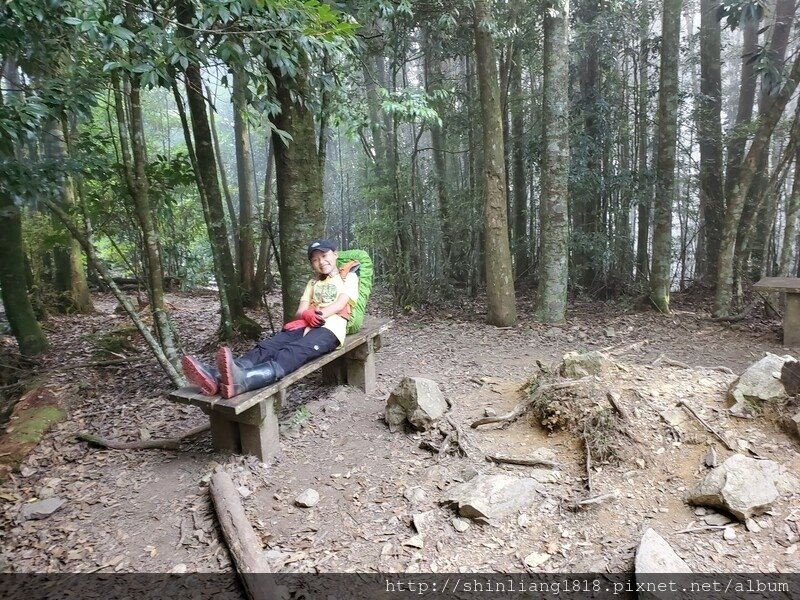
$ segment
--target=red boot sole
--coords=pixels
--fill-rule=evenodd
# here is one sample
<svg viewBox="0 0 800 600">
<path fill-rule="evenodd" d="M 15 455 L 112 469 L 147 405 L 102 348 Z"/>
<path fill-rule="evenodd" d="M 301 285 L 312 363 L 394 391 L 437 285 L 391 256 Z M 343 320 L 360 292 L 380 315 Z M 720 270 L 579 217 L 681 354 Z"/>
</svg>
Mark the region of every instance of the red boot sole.
<svg viewBox="0 0 800 600">
<path fill-rule="evenodd" d="M 182 359 L 182 365 L 184 373 L 190 383 L 200 388 L 203 394 L 209 396 L 217 395 L 219 387 L 217 381 L 205 374 L 193 358 L 185 355 Z"/>
<path fill-rule="evenodd" d="M 220 347 L 216 355 L 216 361 L 220 376 L 219 391 L 223 398 L 229 399 L 236 395 L 234 390 L 234 386 L 231 382 L 232 365 L 233 361 L 233 357 L 229 348 L 225 347 Z"/>
</svg>

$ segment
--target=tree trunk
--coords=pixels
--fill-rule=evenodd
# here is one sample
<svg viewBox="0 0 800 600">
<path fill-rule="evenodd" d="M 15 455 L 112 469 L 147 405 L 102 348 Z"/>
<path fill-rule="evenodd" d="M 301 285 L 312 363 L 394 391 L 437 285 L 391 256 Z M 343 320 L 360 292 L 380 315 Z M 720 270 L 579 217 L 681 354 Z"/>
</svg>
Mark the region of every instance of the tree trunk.
<svg viewBox="0 0 800 600">
<path fill-rule="evenodd" d="M 649 39 L 649 19 L 648 4 L 646 0 L 642 4 L 639 16 L 640 42 L 638 58 L 638 74 L 639 78 L 636 119 L 637 155 L 637 174 L 636 181 L 638 202 L 637 225 L 636 278 L 638 283 L 643 284 L 649 280 L 649 238 L 652 197 L 648 173 L 648 127 L 649 71 L 648 67 Z"/>
<path fill-rule="evenodd" d="M 543 133 L 542 143 L 543 153 L 541 173 L 542 182 L 541 215 L 541 250 L 537 313 L 538 320 L 549 323 L 559 323 L 565 320 L 567 297 L 569 241 L 568 204 L 568 183 L 570 152 L 569 145 L 569 125 L 568 70 L 569 64 L 568 39 L 569 7 L 568 0 L 552 0 L 544 5 L 544 47 L 543 51 L 544 73 L 542 119 Z"/>
<path fill-rule="evenodd" d="M 787 201 L 786 216 L 786 221 L 779 263 L 779 275 L 787 277 L 792 275 L 793 259 L 792 250 L 796 236 L 797 230 L 797 221 L 800 214 L 800 144 L 796 145 L 794 160 L 794 175 L 792 189 L 791 193 Z"/>
<path fill-rule="evenodd" d="M 525 95 L 522 90 L 522 63 L 520 53 L 516 52 L 511 67 L 510 84 L 511 142 L 512 171 L 514 219 L 514 244 L 513 251 L 515 263 L 515 271 L 517 279 L 531 277 L 529 272 L 530 267 L 529 254 L 532 243 L 528 238 L 526 233 L 528 218 L 527 193 L 525 173 L 525 140 L 524 117 Z"/>
<path fill-rule="evenodd" d="M 293 91 L 277 70 L 273 70 L 281 111 L 274 119 L 274 126 L 292 137 L 286 142 L 277 133 L 273 134 L 277 191 L 280 244 L 280 261 L 279 266 L 281 275 L 284 321 L 292 320 L 309 276 L 307 245 L 312 239 L 324 236 L 325 218 L 322 189 L 322 178 L 318 160 L 316 135 L 313 116 L 303 102 L 308 96 L 308 91 L 305 70 L 308 65 L 302 65 L 295 78 L 297 88 Z"/>
<path fill-rule="evenodd" d="M 728 316 L 731 307 L 736 238 L 743 208 L 749 189 L 756 174 L 757 166 L 768 145 L 770 137 L 800 79 L 800 54 L 795 59 L 790 73 L 782 88 L 774 97 L 766 113 L 760 116 L 759 125 L 746 156 L 739 169 L 737 180 L 727 200 L 727 206 L 717 272 L 717 279 L 714 308 L 714 314 L 718 317 Z"/>
<path fill-rule="evenodd" d="M 267 145 L 264 188 L 261 229 L 261 234 L 253 292 L 255 297 L 260 299 L 265 290 L 269 289 L 272 283 L 267 281 L 270 277 L 269 264 L 270 266 L 272 247 L 274 243 L 271 223 L 272 211 L 272 181 L 274 177 L 274 144 L 273 146 L 271 135 Z"/>
<path fill-rule="evenodd" d="M 516 323 L 516 311 L 512 264 L 509 244 L 505 192 L 505 170 L 503 148 L 503 135 L 500 96 L 494 47 L 487 24 L 483 0 L 476 0 L 473 18 L 478 79 L 483 128 L 484 172 L 484 204 L 487 302 L 488 306 L 487 323 L 498 326 L 510 326 Z"/>
<path fill-rule="evenodd" d="M 216 160 L 219 166 L 219 176 L 230 222 L 229 239 L 230 251 L 234 257 L 235 262 L 239 264 L 236 255 L 239 249 L 238 235 L 239 229 L 239 223 L 235 209 L 224 162 L 216 126 L 216 111 L 213 106 L 209 113 L 209 123 L 211 131 Z M 209 104 L 212 97 L 210 87 L 206 85 L 206 92 L 209 99 Z"/>
<path fill-rule="evenodd" d="M 119 128 L 130 127 L 130 134 L 133 168 L 131 179 L 132 185 L 130 192 L 134 202 L 136 216 L 141 230 L 148 283 L 148 293 L 156 331 L 165 355 L 176 370 L 179 368 L 180 358 L 171 321 L 165 306 L 163 283 L 163 272 L 159 231 L 153 215 L 154 211 L 150 203 L 149 194 L 149 183 L 146 172 L 145 141 L 143 127 L 139 74 L 132 74 L 130 81 L 130 92 L 129 96 L 130 108 L 129 123 L 119 122 Z M 125 114 L 120 112 L 121 107 L 117 107 L 118 115 Z"/>
<path fill-rule="evenodd" d="M 696 117 L 700 155 L 699 177 L 700 193 L 700 213 L 701 229 L 698 244 L 704 250 L 698 258 L 697 271 L 700 280 L 707 283 L 713 280 L 714 270 L 718 260 L 725 205 L 722 176 L 723 168 L 723 150 L 721 120 L 721 64 L 720 60 L 721 38 L 719 22 L 716 15 L 720 5 L 720 0 L 701 0 L 700 48 L 700 93 L 697 99 L 697 110 Z"/>
<path fill-rule="evenodd" d="M 80 246 L 70 237 L 64 246 L 59 245 L 54 248 L 55 284 L 60 297 L 59 302 L 59 310 L 68 313 L 90 313 L 94 310 L 89 290 Z M 54 166 L 55 173 L 61 168 L 66 168 L 68 160 L 67 144 L 63 126 L 59 119 L 49 119 L 44 126 L 44 155 Z M 60 205 L 68 212 L 75 203 L 75 193 L 72 178 L 61 173 L 57 178 L 56 198 Z M 64 230 L 56 220 L 54 224 L 58 230 Z"/>
<path fill-rule="evenodd" d="M 255 255 L 253 236 L 253 207 L 255 196 L 252 156 L 249 138 L 249 130 L 246 118 L 247 105 L 246 101 L 247 75 L 234 69 L 233 78 L 233 92 L 232 96 L 233 106 L 238 188 L 239 192 L 238 243 L 237 255 L 242 299 L 244 306 L 252 307 L 258 304 L 259 298 L 253 294 L 255 261 Z"/>
<path fill-rule="evenodd" d="M 672 205 L 676 190 L 675 179 L 675 168 L 677 137 L 678 83 L 678 60 L 680 37 L 681 0 L 665 0 L 663 8 L 660 79 L 657 120 L 658 126 L 658 134 L 656 168 L 656 191 L 654 209 L 654 225 L 652 261 L 650 288 L 650 298 L 657 309 L 664 313 L 669 313 L 670 285 L 671 281 L 672 225 Z"/>
<path fill-rule="evenodd" d="M 221 302 L 227 299 L 231 320 L 231 324 L 221 323 L 221 335 L 228 338 L 233 331 L 237 331 L 246 337 L 256 339 L 261 335 L 261 328 L 257 323 L 246 316 L 238 283 L 238 278 L 228 243 L 228 237 L 221 194 L 219 185 L 217 165 L 214 154 L 213 143 L 206 106 L 206 100 L 203 95 L 203 83 L 199 65 L 190 62 L 185 71 L 185 86 L 194 139 L 197 166 L 208 206 L 207 227 L 210 243 L 217 246 L 215 256 L 215 272 L 220 293 Z M 181 0 L 178 5 L 177 14 L 180 23 L 179 32 L 189 39 L 186 28 L 192 20 L 192 6 L 185 0 Z"/>
</svg>

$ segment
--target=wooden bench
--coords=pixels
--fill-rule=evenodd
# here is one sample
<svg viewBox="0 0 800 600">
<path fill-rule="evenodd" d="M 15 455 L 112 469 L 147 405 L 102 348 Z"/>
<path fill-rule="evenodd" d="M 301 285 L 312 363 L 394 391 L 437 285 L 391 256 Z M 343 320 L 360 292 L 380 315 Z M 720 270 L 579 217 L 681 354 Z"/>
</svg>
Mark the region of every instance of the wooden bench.
<svg viewBox="0 0 800 600">
<path fill-rule="evenodd" d="M 767 291 L 784 292 L 786 297 L 785 300 L 785 308 L 783 318 L 783 345 L 787 346 L 800 347 L 800 278 L 786 277 L 767 277 L 754 284 L 754 288 Z"/>
<path fill-rule="evenodd" d="M 279 435 L 278 416 L 287 388 L 307 375 L 321 368 L 325 381 L 340 384 L 345 383 L 358 387 L 368 394 L 374 392 L 376 387 L 375 364 L 375 353 L 381 347 L 381 335 L 392 324 L 389 320 L 366 317 L 360 332 L 347 336 L 343 346 L 305 365 L 273 385 L 227 399 L 217 396 L 205 396 L 195 387 L 184 387 L 169 394 L 170 400 L 180 403 L 198 406 L 209 416 L 214 447 L 219 450 L 253 455 L 265 462 L 277 454 L 279 447 Z"/>
</svg>

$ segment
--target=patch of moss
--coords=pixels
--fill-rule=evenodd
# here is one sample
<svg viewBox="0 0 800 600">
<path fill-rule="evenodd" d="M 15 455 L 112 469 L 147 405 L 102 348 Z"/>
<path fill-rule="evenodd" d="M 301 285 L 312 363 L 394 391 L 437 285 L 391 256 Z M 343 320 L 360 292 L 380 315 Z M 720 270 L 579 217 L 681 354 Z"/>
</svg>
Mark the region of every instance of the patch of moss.
<svg viewBox="0 0 800 600">
<path fill-rule="evenodd" d="M 65 411 L 59 407 L 55 406 L 43 406 L 24 410 L 20 412 L 18 417 L 7 430 L 9 435 L 10 441 L 18 443 L 37 443 L 45 432 L 56 423 L 64 419 L 66 415 Z"/>
<path fill-rule="evenodd" d="M 140 335 L 135 326 L 131 324 L 123 326 L 100 333 L 92 335 L 92 339 L 95 350 L 94 352 L 95 358 L 103 359 L 128 353 L 138 353 L 139 349 L 136 345 L 136 341 Z"/>
</svg>

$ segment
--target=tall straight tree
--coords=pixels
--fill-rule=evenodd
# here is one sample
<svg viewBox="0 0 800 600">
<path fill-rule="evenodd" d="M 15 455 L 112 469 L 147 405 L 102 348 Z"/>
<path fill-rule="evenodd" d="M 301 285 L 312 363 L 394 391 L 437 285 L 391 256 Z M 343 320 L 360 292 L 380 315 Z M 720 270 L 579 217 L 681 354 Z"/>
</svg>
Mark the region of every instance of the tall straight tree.
<svg viewBox="0 0 800 600">
<path fill-rule="evenodd" d="M 672 204 L 676 189 L 675 180 L 675 168 L 677 137 L 678 87 L 678 61 L 680 42 L 680 30 L 681 0 L 665 0 L 663 7 L 661 51 L 657 120 L 658 124 L 656 166 L 656 188 L 654 210 L 654 223 L 650 294 L 651 301 L 661 312 L 669 313 L 672 242 Z"/>
<path fill-rule="evenodd" d="M 249 138 L 249 129 L 247 121 L 247 76 L 240 68 L 233 68 L 233 89 L 232 98 L 234 118 L 234 128 L 239 199 L 238 234 L 236 238 L 239 247 L 236 253 L 238 261 L 238 270 L 243 302 L 247 306 L 259 305 L 260 299 L 253 294 L 254 283 L 255 255 L 253 236 L 253 210 L 255 195 L 252 156 Z"/>
<path fill-rule="evenodd" d="M 476 0 L 473 15 L 476 59 L 483 129 L 484 173 L 485 265 L 488 311 L 487 323 L 498 326 L 510 326 L 516 322 L 516 310 L 512 263 L 509 243 L 506 193 L 502 114 L 495 50 L 486 20 L 485 3 L 481 0 Z"/>
<path fill-rule="evenodd" d="M 284 319 L 291 320 L 308 279 L 308 262 L 306 251 L 309 240 L 324 236 L 325 218 L 322 187 L 322 171 L 318 162 L 316 133 L 313 116 L 306 103 L 309 93 L 306 70 L 308 66 L 307 57 L 301 56 L 293 84 L 276 69 L 272 70 L 277 88 L 277 98 L 280 104 L 280 112 L 274 119 L 275 127 L 292 137 L 288 140 L 284 139 L 277 133 L 273 134 L 280 241 L 280 260 L 279 267 L 281 275 Z"/>
<path fill-rule="evenodd" d="M 567 298 L 569 240 L 568 217 L 569 130 L 568 68 L 569 64 L 568 40 L 569 0 L 551 0 L 544 4 L 544 40 L 543 59 L 544 63 L 542 119 L 543 133 L 542 144 L 541 255 L 537 315 L 542 322 L 555 323 L 564 322 Z"/>
<path fill-rule="evenodd" d="M 721 123 L 721 41 L 720 26 L 717 15 L 720 5 L 720 0 L 701 0 L 700 45 L 700 93 L 697 99 L 696 116 L 700 157 L 699 175 L 700 195 L 701 241 L 697 247 L 704 249 L 698 258 L 698 273 L 701 280 L 709 282 L 713 280 L 713 274 L 718 259 L 725 206 L 723 184 L 723 143 Z"/>
<path fill-rule="evenodd" d="M 228 242 L 228 237 L 215 157 L 205 98 L 203 94 L 203 82 L 199 64 L 191 61 L 185 69 L 185 88 L 191 123 L 198 171 L 198 182 L 203 188 L 208 206 L 207 217 L 207 227 L 210 243 L 217 247 L 214 253 L 217 282 L 220 289 L 220 302 L 227 302 L 229 308 L 230 322 L 221 321 L 221 333 L 224 338 L 230 338 L 235 330 L 247 337 L 256 338 L 260 336 L 261 330 L 260 326 L 245 314 L 236 270 Z M 188 0 L 180 0 L 175 7 L 179 25 L 178 31 L 187 40 L 191 38 L 193 10 Z"/>
</svg>

